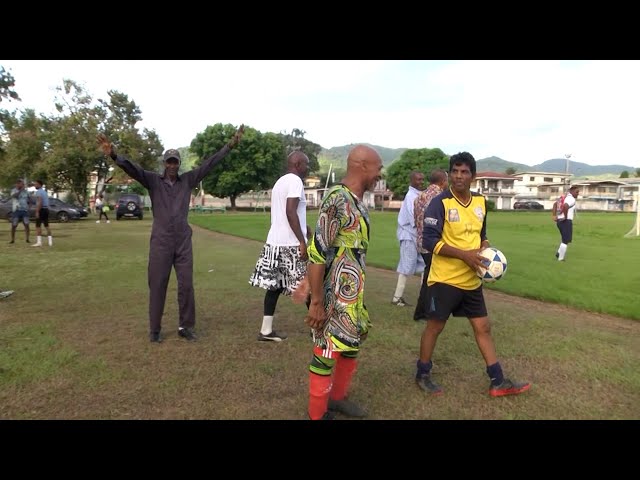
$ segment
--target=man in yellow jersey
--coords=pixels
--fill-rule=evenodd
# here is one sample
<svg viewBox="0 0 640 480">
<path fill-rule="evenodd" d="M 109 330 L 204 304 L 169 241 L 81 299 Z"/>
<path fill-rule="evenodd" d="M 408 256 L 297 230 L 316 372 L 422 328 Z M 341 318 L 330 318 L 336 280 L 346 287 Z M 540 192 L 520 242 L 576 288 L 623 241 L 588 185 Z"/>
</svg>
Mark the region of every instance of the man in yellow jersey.
<svg viewBox="0 0 640 480">
<path fill-rule="evenodd" d="M 425 213 L 423 228 L 423 247 L 434 254 L 428 278 L 428 303 L 427 322 L 421 338 L 420 357 L 417 363 L 416 383 L 424 392 L 437 395 L 442 393 L 442 388 L 432 381 L 431 374 L 433 353 L 437 339 L 450 315 L 467 317 L 472 326 L 477 344 L 486 364 L 486 370 L 491 380 L 489 394 L 495 397 L 522 393 L 530 389 L 530 383 L 518 383 L 504 377 L 501 366 L 497 358 L 482 288 L 482 283 L 476 272 L 484 264 L 479 252 L 490 245 L 486 235 L 486 202 L 484 196 L 471 192 L 470 187 L 476 175 L 476 161 L 469 152 L 462 152 L 451 156 L 449 166 L 450 187 L 434 198 L 429 205 Z"/>
</svg>

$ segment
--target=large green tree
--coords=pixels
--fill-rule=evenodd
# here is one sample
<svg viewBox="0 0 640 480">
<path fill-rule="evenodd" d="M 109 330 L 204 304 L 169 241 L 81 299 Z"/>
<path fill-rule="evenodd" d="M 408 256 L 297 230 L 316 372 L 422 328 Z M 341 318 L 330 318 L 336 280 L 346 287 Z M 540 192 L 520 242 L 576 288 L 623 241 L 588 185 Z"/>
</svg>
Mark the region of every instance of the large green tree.
<svg viewBox="0 0 640 480">
<path fill-rule="evenodd" d="M 5 122 L 7 129 L 5 136 L 6 143 L 2 156 L 2 167 L 0 171 L 0 186 L 7 188 L 12 186 L 17 178 L 32 179 L 43 176 L 42 162 L 47 141 L 48 122 L 46 118 L 37 115 L 33 109 L 27 109 L 23 112 L 14 112 L 7 115 Z"/>
<path fill-rule="evenodd" d="M 449 156 L 438 148 L 424 148 L 422 149 L 409 149 L 403 152 L 398 160 L 394 161 L 388 168 L 385 175 L 387 183 L 387 187 L 394 193 L 394 198 L 404 198 L 408 190 L 410 183 L 410 174 L 414 171 L 419 171 L 425 174 L 425 176 L 428 180 L 431 171 L 437 168 L 448 169 Z"/>
<path fill-rule="evenodd" d="M 3 66 L 0 66 L 0 105 L 4 99 L 9 101 L 14 100 L 20 101 L 21 100 L 14 88 L 15 84 L 15 80 L 11 73 L 5 70 Z M 13 116 L 5 109 L 0 108 L 0 164 L 4 163 L 5 154 L 4 150 L 5 136 L 6 131 L 5 122 L 9 121 Z"/>
<path fill-rule="evenodd" d="M 306 154 L 309 159 L 309 172 L 317 172 L 320 168 L 318 157 L 323 147 L 305 138 L 304 137 L 306 133 L 305 131 L 294 127 L 290 133 L 281 132 L 280 135 L 286 150 L 287 155 L 296 150 L 300 150 Z"/>
<path fill-rule="evenodd" d="M 20 97 L 14 89 L 15 85 L 15 79 L 10 72 L 6 71 L 4 67 L 0 65 L 0 104 L 3 99 L 12 100 L 20 100 Z"/>
<path fill-rule="evenodd" d="M 255 190 L 261 190 L 270 188 L 278 177 L 285 171 L 286 148 L 281 135 L 269 132 L 263 134 L 258 130 L 245 126 L 244 134 L 238 146 L 227 155 L 203 180 L 203 187 L 205 192 L 221 198 L 229 197 L 232 209 L 236 209 L 236 199 L 240 194 Z M 191 143 L 190 150 L 198 156 L 198 166 L 204 160 L 222 148 L 232 137 L 236 130 L 235 125 L 219 123 L 208 127 L 202 132 L 197 134 Z"/>
</svg>

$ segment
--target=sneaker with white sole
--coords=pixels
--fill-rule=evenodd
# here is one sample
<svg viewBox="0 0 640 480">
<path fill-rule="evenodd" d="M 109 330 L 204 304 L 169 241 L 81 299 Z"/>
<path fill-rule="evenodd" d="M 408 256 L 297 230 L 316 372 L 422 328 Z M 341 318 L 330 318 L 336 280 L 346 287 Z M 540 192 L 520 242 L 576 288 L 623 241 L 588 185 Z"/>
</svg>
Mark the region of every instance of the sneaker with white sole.
<svg viewBox="0 0 640 480">
<path fill-rule="evenodd" d="M 11 290 L 7 290 L 9 291 L 1 291 L 0 294 L 0 299 L 9 297 L 10 296 L 15 292 Z"/>
<path fill-rule="evenodd" d="M 259 341 L 271 341 L 280 342 L 286 339 L 288 335 L 281 333 L 279 333 L 274 330 L 270 333 L 265 335 L 260 332 L 257 337 L 258 342 Z"/>
<path fill-rule="evenodd" d="M 413 306 L 407 302 L 406 301 L 403 297 L 399 297 L 399 298 L 394 297 L 391 303 L 394 305 L 399 306 Z"/>
</svg>

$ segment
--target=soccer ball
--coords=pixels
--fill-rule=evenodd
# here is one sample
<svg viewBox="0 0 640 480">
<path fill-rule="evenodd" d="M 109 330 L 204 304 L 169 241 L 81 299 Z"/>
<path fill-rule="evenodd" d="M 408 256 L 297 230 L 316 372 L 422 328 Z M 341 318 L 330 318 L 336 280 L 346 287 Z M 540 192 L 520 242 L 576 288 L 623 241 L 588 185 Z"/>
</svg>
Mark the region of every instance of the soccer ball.
<svg viewBox="0 0 640 480">
<path fill-rule="evenodd" d="M 480 250 L 480 255 L 486 258 L 485 264 L 487 266 L 476 273 L 485 283 L 492 283 L 502 278 L 506 272 L 508 263 L 504 254 L 499 250 L 493 247 L 489 247 L 481 251 Z"/>
</svg>

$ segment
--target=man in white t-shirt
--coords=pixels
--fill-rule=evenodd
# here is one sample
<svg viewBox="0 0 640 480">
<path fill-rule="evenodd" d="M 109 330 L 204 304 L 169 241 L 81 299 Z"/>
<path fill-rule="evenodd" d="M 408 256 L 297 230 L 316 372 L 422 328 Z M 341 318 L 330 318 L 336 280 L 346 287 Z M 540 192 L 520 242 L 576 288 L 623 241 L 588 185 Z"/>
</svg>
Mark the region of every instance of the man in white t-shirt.
<svg viewBox="0 0 640 480">
<path fill-rule="evenodd" d="M 306 201 L 303 180 L 308 171 L 309 158 L 302 151 L 294 151 L 287 157 L 287 173 L 278 179 L 271 192 L 271 226 L 265 243 L 249 281 L 251 285 L 266 289 L 262 327 L 257 337 L 259 341 L 274 341 L 279 342 L 287 338 L 287 334 L 275 332 L 272 325 L 277 302 L 280 295 L 291 295 L 305 275 L 308 257 L 307 250 L 307 242 L 310 237 L 310 230 L 306 222 Z"/>
<path fill-rule="evenodd" d="M 572 240 L 572 224 L 575 214 L 576 201 L 579 194 L 579 190 L 577 186 L 572 186 L 569 190 L 565 197 L 561 212 L 557 216 L 556 223 L 561 235 L 561 243 L 555 255 L 559 261 L 564 261 L 566 252 L 568 245 Z"/>
</svg>

